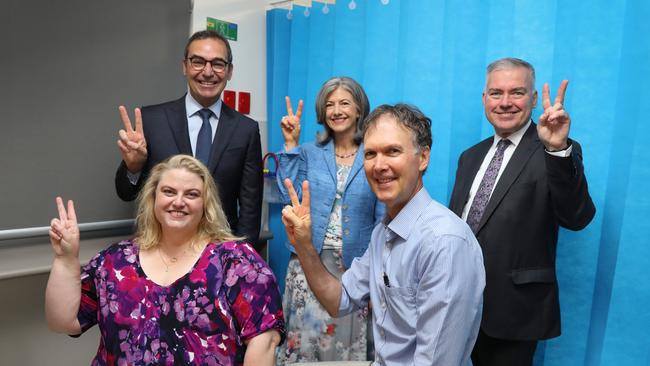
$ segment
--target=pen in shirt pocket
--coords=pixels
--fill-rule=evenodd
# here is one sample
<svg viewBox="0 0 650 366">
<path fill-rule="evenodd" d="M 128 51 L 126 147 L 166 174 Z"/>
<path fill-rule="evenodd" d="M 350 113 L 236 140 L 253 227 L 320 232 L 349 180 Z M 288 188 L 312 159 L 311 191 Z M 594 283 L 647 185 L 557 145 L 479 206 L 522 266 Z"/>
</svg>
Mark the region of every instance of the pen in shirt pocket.
<svg viewBox="0 0 650 366">
<path fill-rule="evenodd" d="M 388 276 L 386 272 L 384 272 L 383 275 L 383 281 L 386 287 L 390 287 L 390 282 Z"/>
</svg>

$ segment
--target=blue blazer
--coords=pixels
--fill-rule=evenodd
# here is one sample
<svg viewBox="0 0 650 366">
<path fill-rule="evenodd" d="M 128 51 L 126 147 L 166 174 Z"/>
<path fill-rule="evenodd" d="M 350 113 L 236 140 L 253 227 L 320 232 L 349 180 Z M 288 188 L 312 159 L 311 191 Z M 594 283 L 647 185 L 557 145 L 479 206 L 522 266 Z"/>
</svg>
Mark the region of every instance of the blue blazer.
<svg viewBox="0 0 650 366">
<path fill-rule="evenodd" d="M 303 180 L 309 180 L 311 197 L 312 240 L 316 250 L 320 253 L 322 249 L 326 230 L 335 200 L 337 182 L 336 177 L 337 168 L 333 140 L 323 145 L 313 142 L 304 143 L 287 152 L 283 151 L 278 153 L 279 165 L 276 176 L 278 185 L 284 201 L 288 204 L 290 200 L 283 182 L 288 177 L 292 182 L 300 198 L 302 194 L 301 189 Z M 363 255 L 368 246 L 373 228 L 383 218 L 385 211 L 384 205 L 378 201 L 368 184 L 363 167 L 363 145 L 360 145 L 345 186 L 342 204 L 343 260 L 346 268 L 350 268 L 353 259 Z M 290 243 L 286 243 L 289 250 L 296 253 Z"/>
</svg>

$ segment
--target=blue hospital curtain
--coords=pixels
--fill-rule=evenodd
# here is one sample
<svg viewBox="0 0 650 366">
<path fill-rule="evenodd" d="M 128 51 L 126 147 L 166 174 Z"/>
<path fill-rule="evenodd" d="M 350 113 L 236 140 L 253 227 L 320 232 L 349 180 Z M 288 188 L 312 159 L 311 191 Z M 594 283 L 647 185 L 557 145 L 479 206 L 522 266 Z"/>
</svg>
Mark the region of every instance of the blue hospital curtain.
<svg viewBox="0 0 650 366">
<path fill-rule="evenodd" d="M 547 1 L 529 0 L 459 1 L 339 0 L 334 4 L 315 3 L 309 8 L 294 6 L 292 10 L 274 9 L 267 12 L 269 145 L 271 151 L 281 150 L 283 142 L 278 121 L 285 114 L 284 95 L 289 95 L 296 105 L 299 99 L 306 101 L 301 141 L 313 140 L 319 128 L 315 120 L 314 104 L 317 91 L 327 78 L 339 75 L 352 76 L 366 88 L 372 108 L 384 103 L 407 102 L 416 105 L 432 119 L 433 144 L 430 165 L 424 178 L 426 187 L 436 200 L 447 204 L 453 184 L 459 153 L 494 132 L 484 116 L 481 101 L 486 65 L 499 57 L 521 57 L 536 66 L 538 92 L 546 81 L 554 94 L 562 79 L 570 79 L 564 107 L 572 116 L 571 137 L 582 144 L 589 187 L 598 212 L 589 227 L 579 232 L 561 231 L 557 257 L 557 266 L 562 312 L 562 337 L 539 343 L 535 365 L 650 365 L 650 202 L 646 185 L 650 180 L 650 123 L 641 121 L 650 115 L 650 2 L 644 0 L 612 1 Z M 282 283 L 289 254 L 284 245 L 286 238 L 280 219 L 280 205 L 272 205 L 270 217 L 274 238 L 270 245 L 270 263 Z M 532 116 L 536 118 L 542 113 L 539 107 Z"/>
</svg>

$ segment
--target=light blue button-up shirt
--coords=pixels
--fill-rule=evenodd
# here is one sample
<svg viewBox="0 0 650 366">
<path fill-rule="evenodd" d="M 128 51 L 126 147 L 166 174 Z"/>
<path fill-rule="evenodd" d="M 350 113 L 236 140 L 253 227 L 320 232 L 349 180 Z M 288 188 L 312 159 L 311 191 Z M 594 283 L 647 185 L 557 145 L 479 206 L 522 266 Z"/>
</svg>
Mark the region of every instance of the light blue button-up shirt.
<svg viewBox="0 0 650 366">
<path fill-rule="evenodd" d="M 485 284 L 485 275 L 481 250 L 470 228 L 451 211 L 431 198 L 424 187 L 414 196 L 392 221 L 377 225 L 372 234 L 370 246 L 363 256 L 354 260 L 350 269 L 342 275 L 342 293 L 339 310 L 341 316 L 362 307 L 371 301 L 374 321 L 373 330 L 376 355 L 374 365 L 442 365 L 446 366 L 471 365 L 470 355 L 478 333 L 482 310 L 482 297 Z"/>
<path fill-rule="evenodd" d="M 188 133 L 193 154 L 196 155 L 196 145 L 200 128 L 201 128 L 203 121 L 198 112 L 204 107 L 192 97 L 188 89 L 185 99 L 186 115 L 188 122 Z M 214 141 L 214 137 L 216 133 L 222 107 L 222 100 L 218 99 L 215 103 L 208 108 L 214 113 L 210 118 L 210 122 L 212 135 L 212 141 Z"/>
</svg>

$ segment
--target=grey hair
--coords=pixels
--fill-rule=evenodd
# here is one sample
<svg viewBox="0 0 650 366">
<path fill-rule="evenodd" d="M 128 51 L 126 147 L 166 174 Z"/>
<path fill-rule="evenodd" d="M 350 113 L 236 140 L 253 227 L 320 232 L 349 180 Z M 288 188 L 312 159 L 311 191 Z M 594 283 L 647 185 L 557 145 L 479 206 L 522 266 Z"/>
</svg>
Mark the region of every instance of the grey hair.
<svg viewBox="0 0 650 366">
<path fill-rule="evenodd" d="M 426 148 L 430 149 L 432 144 L 431 119 L 426 116 L 415 106 L 402 103 L 398 103 L 393 106 L 386 104 L 380 106 L 374 109 L 368 116 L 363 126 L 363 134 L 365 135 L 370 127 L 375 125 L 380 116 L 387 115 L 392 116 L 396 121 L 400 125 L 412 132 L 413 144 L 421 151 Z"/>
<path fill-rule="evenodd" d="M 354 142 L 358 145 L 362 142 L 363 136 L 361 129 L 364 120 L 369 112 L 369 102 L 366 93 L 360 84 L 350 77 L 334 77 L 326 81 L 322 86 L 317 96 L 315 105 L 317 122 L 325 127 L 324 133 L 317 133 L 317 141 L 321 144 L 327 144 L 333 137 L 333 132 L 326 122 L 327 100 L 332 92 L 340 88 L 344 89 L 351 94 L 359 115 L 356 124 Z"/>
<path fill-rule="evenodd" d="M 524 60 L 517 58 L 508 57 L 499 59 L 491 63 L 487 66 L 487 70 L 486 75 L 489 75 L 491 72 L 499 70 L 508 70 L 521 67 L 526 69 L 529 71 L 530 79 L 530 84 L 531 90 L 534 90 L 535 82 L 535 70 L 532 64 Z"/>
</svg>

